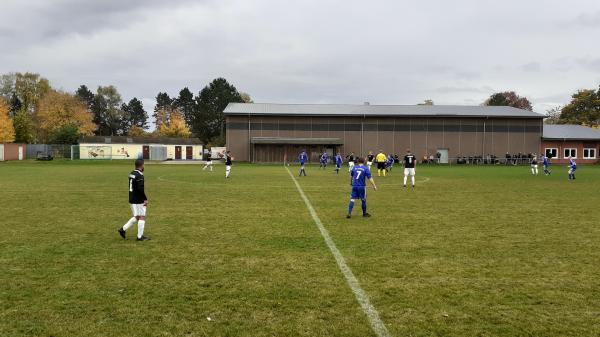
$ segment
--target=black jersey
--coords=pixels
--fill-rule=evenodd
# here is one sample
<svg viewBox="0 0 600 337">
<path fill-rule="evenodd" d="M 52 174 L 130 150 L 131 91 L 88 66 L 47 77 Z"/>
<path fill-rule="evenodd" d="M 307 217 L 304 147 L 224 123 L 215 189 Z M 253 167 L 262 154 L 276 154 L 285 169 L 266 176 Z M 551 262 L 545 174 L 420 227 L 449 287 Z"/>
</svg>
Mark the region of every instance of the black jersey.
<svg viewBox="0 0 600 337">
<path fill-rule="evenodd" d="M 231 166 L 232 164 L 232 159 L 230 155 L 226 155 L 226 159 L 225 163 L 226 165 Z"/>
<path fill-rule="evenodd" d="M 532 166 L 533 165 L 537 165 L 538 163 L 537 157 L 533 157 L 531 161 Z"/>
<path fill-rule="evenodd" d="M 369 154 L 367 157 L 367 161 L 372 162 L 373 162 L 374 158 L 374 155 L 373 154 Z"/>
<path fill-rule="evenodd" d="M 129 204 L 143 204 L 147 199 L 144 189 L 144 176 L 142 172 L 138 170 L 135 170 L 130 173 L 129 178 Z"/>
<path fill-rule="evenodd" d="M 414 168 L 415 166 L 416 157 L 412 154 L 408 154 L 404 156 L 404 167 L 407 168 Z"/>
<path fill-rule="evenodd" d="M 354 155 L 349 155 L 346 157 L 348 160 L 348 162 L 354 162 Z"/>
<path fill-rule="evenodd" d="M 212 160 L 212 156 L 210 152 L 207 154 L 207 161 L 211 161 Z"/>
</svg>

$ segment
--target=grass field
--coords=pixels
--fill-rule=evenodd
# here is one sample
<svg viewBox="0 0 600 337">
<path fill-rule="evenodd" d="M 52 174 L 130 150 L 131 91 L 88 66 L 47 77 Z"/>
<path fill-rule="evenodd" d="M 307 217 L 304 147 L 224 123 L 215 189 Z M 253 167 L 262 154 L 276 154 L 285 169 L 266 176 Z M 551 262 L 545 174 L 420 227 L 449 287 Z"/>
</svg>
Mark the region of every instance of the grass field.
<svg viewBox="0 0 600 337">
<path fill-rule="evenodd" d="M 136 243 L 134 226 L 124 241 L 115 230 L 131 217 L 127 201 L 127 179 L 131 162 L 0 162 L 0 336 L 375 336 L 373 330 L 316 226 L 290 176 L 282 166 L 235 165 L 231 179 L 226 182 L 222 165 L 214 173 L 202 172 L 199 165 L 146 165 L 146 187 L 150 202 L 146 230 L 152 241 Z M 392 336 L 600 336 L 600 232 L 599 215 L 600 167 L 581 166 L 575 183 L 566 181 L 566 168 L 555 166 L 553 176 L 531 177 L 527 167 L 417 167 L 417 189 L 403 190 L 398 167 L 387 177 L 375 178 L 380 190 L 369 192 L 369 211 L 374 217 L 345 219 L 349 193 L 348 176 L 310 167 L 299 183 L 343 256 Z"/>
</svg>

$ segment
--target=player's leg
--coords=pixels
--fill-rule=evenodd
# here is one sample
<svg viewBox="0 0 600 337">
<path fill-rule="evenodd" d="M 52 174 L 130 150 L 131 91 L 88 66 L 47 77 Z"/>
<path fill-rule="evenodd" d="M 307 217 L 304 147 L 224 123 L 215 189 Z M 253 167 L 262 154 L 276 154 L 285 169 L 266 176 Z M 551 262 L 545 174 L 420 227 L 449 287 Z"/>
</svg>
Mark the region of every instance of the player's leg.
<svg viewBox="0 0 600 337">
<path fill-rule="evenodd" d="M 353 210 L 355 199 L 351 198 L 349 203 L 348 210 L 347 218 L 350 218 Z"/>
<path fill-rule="evenodd" d="M 410 172 L 412 186 L 414 189 L 415 185 L 415 170 L 416 169 L 412 168 L 411 167 Z"/>
<path fill-rule="evenodd" d="M 226 178 L 229 178 L 230 177 L 231 167 L 230 165 L 226 165 Z"/>
<path fill-rule="evenodd" d="M 213 172 L 213 168 L 214 166 L 211 160 L 210 165 L 210 171 Z"/>
<path fill-rule="evenodd" d="M 538 170 L 538 165 L 536 165 L 534 166 L 535 170 L 535 175 L 538 175 L 539 171 Z"/>
<path fill-rule="evenodd" d="M 137 240 L 140 241 L 148 240 L 149 238 L 146 237 L 142 234 L 144 234 L 145 224 L 146 210 L 146 206 L 139 204 L 141 205 L 135 205 L 137 210 L 138 217 L 138 227 Z"/>
<path fill-rule="evenodd" d="M 535 170 L 533 165 L 531 165 L 531 171 L 532 175 L 535 175 Z"/>
<path fill-rule="evenodd" d="M 408 175 L 409 175 L 409 169 L 407 168 L 405 168 L 404 171 L 403 186 L 406 187 Z"/>
<path fill-rule="evenodd" d="M 135 210 L 134 205 L 130 204 L 130 206 L 132 210 L 132 216 L 125 225 L 122 226 L 118 231 L 121 237 L 125 238 L 125 232 L 138 221 L 137 217 L 135 216 L 137 215 Z"/>
</svg>

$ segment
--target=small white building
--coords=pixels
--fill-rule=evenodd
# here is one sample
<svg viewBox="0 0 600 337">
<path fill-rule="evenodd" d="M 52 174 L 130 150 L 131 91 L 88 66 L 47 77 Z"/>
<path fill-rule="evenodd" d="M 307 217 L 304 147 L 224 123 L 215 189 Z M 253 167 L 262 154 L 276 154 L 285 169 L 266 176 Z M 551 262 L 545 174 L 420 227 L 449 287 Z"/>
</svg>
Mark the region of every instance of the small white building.
<svg viewBox="0 0 600 337">
<path fill-rule="evenodd" d="M 142 137 L 109 136 L 85 136 L 80 139 L 79 150 L 78 156 L 74 150 L 74 159 L 133 159 L 142 158 L 148 160 L 202 160 L 203 146 L 199 138 L 194 138 Z"/>
</svg>

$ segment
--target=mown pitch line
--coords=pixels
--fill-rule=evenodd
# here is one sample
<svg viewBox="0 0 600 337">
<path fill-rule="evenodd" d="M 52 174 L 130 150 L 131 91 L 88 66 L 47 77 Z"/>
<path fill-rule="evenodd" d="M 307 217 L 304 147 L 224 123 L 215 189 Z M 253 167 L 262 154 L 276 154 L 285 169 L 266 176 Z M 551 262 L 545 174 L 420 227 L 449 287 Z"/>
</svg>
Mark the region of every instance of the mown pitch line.
<svg viewBox="0 0 600 337">
<path fill-rule="evenodd" d="M 362 288 L 358 280 L 353 273 L 339 250 L 321 221 L 312 205 L 294 176 L 288 168 L 284 166 L 294 183 L 300 195 L 303 200 L 328 247 L 335 259 L 338 267 L 346 279 L 348 284 L 366 315 L 374 332 L 380 337 L 387 337 L 391 336 L 379 316 L 377 311 L 370 301 L 368 296 Z"/>
</svg>

